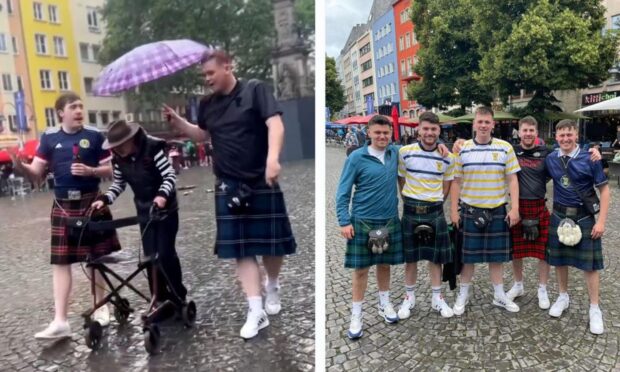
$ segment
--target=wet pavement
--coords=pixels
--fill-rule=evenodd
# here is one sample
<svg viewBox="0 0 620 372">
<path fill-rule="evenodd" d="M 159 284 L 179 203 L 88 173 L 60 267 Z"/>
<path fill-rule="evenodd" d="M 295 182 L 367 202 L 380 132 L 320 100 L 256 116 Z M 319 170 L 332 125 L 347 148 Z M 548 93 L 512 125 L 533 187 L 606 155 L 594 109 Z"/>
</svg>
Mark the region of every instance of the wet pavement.
<svg viewBox="0 0 620 372">
<path fill-rule="evenodd" d="M 326 302 L 326 367 L 328 371 L 356 370 L 365 371 L 482 371 L 514 370 L 545 371 L 620 371 L 620 284 L 617 279 L 620 274 L 620 209 L 614 206 L 620 199 L 620 190 L 615 181 L 610 182 L 613 202 L 603 239 L 605 268 L 601 273 L 601 308 L 604 316 L 605 334 L 598 336 L 590 334 L 588 327 L 588 315 L 589 303 L 583 275 L 577 270 L 569 269 L 569 283 L 570 307 L 560 319 L 551 318 L 547 312 L 538 308 L 536 292 L 538 276 L 535 259 L 525 259 L 525 296 L 516 300 L 521 309 L 519 313 L 511 314 L 492 305 L 492 288 L 489 282 L 488 269 L 482 265 L 477 265 L 473 288 L 473 295 L 464 315 L 447 319 L 430 310 L 431 293 L 427 265 L 419 264 L 415 307 L 410 318 L 393 325 L 386 324 L 377 314 L 377 290 L 373 268 L 364 305 L 364 336 L 356 341 L 349 340 L 345 334 L 349 325 L 351 297 L 351 271 L 343 267 L 345 247 L 345 241 L 340 235 L 335 212 L 335 194 L 345 157 L 344 149 L 328 146 L 326 152 L 326 234 L 327 239 Z M 391 298 L 393 305 L 400 304 L 404 295 L 404 264 L 392 269 L 392 285 Z M 557 298 L 557 283 L 553 271 L 548 287 L 552 303 Z M 445 282 L 442 290 L 449 305 L 453 305 L 458 291 L 449 291 Z M 506 291 L 512 284 L 511 266 L 507 263 L 504 267 L 504 281 Z"/>
<path fill-rule="evenodd" d="M 177 248 L 184 274 L 184 282 L 189 291 L 188 296 L 196 302 L 198 310 L 196 327 L 186 330 L 180 322 L 168 321 L 162 325 L 161 353 L 149 357 L 144 348 L 140 314 L 147 304 L 134 295 L 125 292 L 132 306 L 138 308 L 127 325 L 121 327 L 115 321 L 105 330 L 101 348 L 93 352 L 85 346 L 80 314 L 91 305 L 90 288 L 79 264 L 73 266 L 74 281 L 69 319 L 73 332 L 72 338 L 54 343 L 36 341 L 32 336 L 45 327 L 53 316 L 53 305 L 49 251 L 49 215 L 52 193 L 36 193 L 13 200 L 7 197 L 0 198 L 0 325 L 0 370 L 87 371 L 216 371 L 250 370 L 255 371 L 310 371 L 314 365 L 315 310 L 314 299 L 314 161 L 284 163 L 281 181 L 299 252 L 285 261 L 281 277 L 281 292 L 283 308 L 280 314 L 269 317 L 270 326 L 261 331 L 257 337 L 247 342 L 239 338 L 239 331 L 245 320 L 247 306 L 240 287 L 235 278 L 234 262 L 218 260 L 213 253 L 215 226 L 213 194 L 206 191 L 213 188 L 214 178 L 206 168 L 195 168 L 181 172 L 178 185 L 199 185 L 193 191 L 179 192 L 180 214 L 180 228 L 177 238 Z M 140 246 L 137 225 L 119 230 L 124 255 L 136 260 Z M 128 189 L 113 206 L 112 211 L 116 218 L 135 215 L 131 193 Z M 113 265 L 115 271 L 126 274 L 134 270 L 135 264 Z M 131 282 L 148 293 L 146 278 L 141 275 Z"/>
</svg>

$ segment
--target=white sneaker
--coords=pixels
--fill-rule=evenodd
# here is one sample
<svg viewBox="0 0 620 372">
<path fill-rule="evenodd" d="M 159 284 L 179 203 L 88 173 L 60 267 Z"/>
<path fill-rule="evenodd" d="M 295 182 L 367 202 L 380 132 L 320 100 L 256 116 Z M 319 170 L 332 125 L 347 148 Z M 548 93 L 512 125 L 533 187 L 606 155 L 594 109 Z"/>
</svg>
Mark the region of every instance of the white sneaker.
<svg viewBox="0 0 620 372">
<path fill-rule="evenodd" d="M 434 296 L 432 299 L 431 304 L 431 308 L 440 312 L 441 316 L 445 318 L 450 318 L 455 315 L 454 314 L 453 310 L 448 305 L 443 297 L 444 296 L 439 296 L 437 300 Z"/>
<path fill-rule="evenodd" d="M 513 301 L 518 297 L 520 297 L 524 295 L 524 289 L 522 286 L 518 287 L 516 285 L 512 285 L 514 286 L 506 293 L 507 298 L 511 301 Z"/>
<path fill-rule="evenodd" d="M 454 316 L 455 315 L 459 316 L 463 314 L 465 310 L 465 306 L 467 305 L 469 298 L 469 294 L 464 295 L 460 294 L 459 293 L 456 300 L 453 309 Z"/>
<path fill-rule="evenodd" d="M 240 331 L 240 336 L 244 339 L 250 339 L 256 336 L 260 330 L 270 325 L 267 315 L 263 309 L 259 312 L 255 312 L 249 311 L 248 314 L 247 319 Z"/>
<path fill-rule="evenodd" d="M 594 334 L 599 335 L 604 333 L 604 328 L 602 316 L 602 313 L 599 307 L 598 309 L 590 309 L 589 312 L 589 316 L 590 332 Z"/>
<path fill-rule="evenodd" d="M 493 303 L 493 305 L 495 305 L 503 308 L 510 312 L 517 312 L 520 310 L 518 305 L 517 305 L 511 300 L 506 297 L 503 298 L 501 297 L 494 296 Z"/>
<path fill-rule="evenodd" d="M 352 315 L 351 317 L 351 321 L 350 326 L 347 332 L 347 335 L 349 339 L 357 339 L 363 336 L 363 322 L 362 320 L 363 316 L 362 312 L 358 315 Z"/>
<path fill-rule="evenodd" d="M 544 289 L 540 289 L 539 287 L 538 292 L 538 302 L 540 309 L 544 310 L 549 309 L 550 305 L 550 301 L 546 290 Z"/>
<path fill-rule="evenodd" d="M 384 306 L 379 305 L 379 316 L 383 317 L 386 322 L 390 324 L 398 322 L 399 318 L 393 307 L 394 306 L 390 303 L 389 303 Z"/>
<path fill-rule="evenodd" d="M 274 291 L 266 290 L 266 294 L 264 308 L 265 306 L 265 312 L 269 315 L 274 315 L 278 314 L 281 310 L 281 305 L 279 293 L 279 286 Z"/>
<path fill-rule="evenodd" d="M 405 295 L 405 297 L 399 309 L 398 314 L 398 318 L 401 319 L 405 319 L 409 317 L 411 313 L 411 311 L 415 306 L 415 296 L 411 298 L 408 297 L 410 296 Z"/>
<path fill-rule="evenodd" d="M 37 339 L 56 339 L 63 338 L 71 336 L 71 331 L 70 326 L 68 322 L 60 322 L 52 321 L 46 329 L 40 332 L 36 333 L 34 337 Z"/>
<path fill-rule="evenodd" d="M 549 311 L 549 315 L 553 317 L 560 317 L 564 311 L 565 310 L 569 307 L 569 298 L 567 297 L 562 297 L 560 296 L 551 307 Z"/>
<path fill-rule="evenodd" d="M 109 325 L 110 321 L 110 313 L 107 305 L 103 305 L 94 312 L 92 316 L 93 320 L 98 321 L 102 327 L 105 327 Z"/>
</svg>

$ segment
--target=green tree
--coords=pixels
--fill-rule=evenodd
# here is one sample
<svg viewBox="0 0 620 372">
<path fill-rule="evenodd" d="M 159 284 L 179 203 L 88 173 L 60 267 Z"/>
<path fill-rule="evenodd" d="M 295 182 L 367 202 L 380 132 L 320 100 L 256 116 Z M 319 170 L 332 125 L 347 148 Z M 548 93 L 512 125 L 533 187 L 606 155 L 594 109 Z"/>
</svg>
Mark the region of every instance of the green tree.
<svg viewBox="0 0 620 372">
<path fill-rule="evenodd" d="M 346 102 L 344 94 L 344 90 L 338 78 L 335 59 L 331 57 L 326 56 L 326 106 L 329 108 L 332 115 L 342 110 Z"/>
<path fill-rule="evenodd" d="M 187 38 L 204 44 L 217 46 L 231 53 L 235 59 L 236 74 L 241 77 L 268 80 L 271 75 L 271 54 L 275 39 L 275 30 L 271 0 L 265 0 L 215 0 L 211 1 L 195 0 L 108 0 L 101 11 L 107 28 L 98 61 L 105 65 L 139 45 L 160 40 Z M 156 102 L 175 88 L 180 92 L 186 94 L 202 82 L 197 69 L 188 69 L 166 78 L 140 86 L 140 95 L 132 97 L 140 102 Z"/>
<path fill-rule="evenodd" d="M 505 38 L 501 37 L 506 31 L 507 27 L 499 28 L 495 37 L 477 36 L 480 41 L 479 46 L 486 49 L 480 64 L 480 72 L 473 74 L 478 82 L 489 89 L 494 89 L 500 97 L 518 94 L 521 88 L 536 94 L 529 104 L 535 112 L 542 112 L 546 109 L 557 110 L 556 101 L 552 90 L 576 89 L 598 84 L 605 80 L 616 56 L 617 46 L 617 36 L 613 33 L 602 34 L 600 30 L 604 22 L 602 6 L 597 1 L 586 1 L 582 2 L 538 0 L 533 4 L 513 23 L 510 31 Z M 483 43 L 488 39 L 492 44 L 488 46 Z M 483 27 L 476 29 L 482 33 Z"/>
<path fill-rule="evenodd" d="M 471 11 L 471 5 L 469 0 L 420 0 L 413 3 L 411 14 L 418 40 L 422 44 L 418 54 L 418 62 L 414 67 L 414 72 L 423 78 L 408 85 L 407 93 L 409 97 L 414 99 L 424 106 L 444 108 L 453 105 L 458 105 L 464 108 L 470 106 L 472 102 L 490 103 L 492 98 L 489 90 L 472 78 L 472 73 L 479 70 L 479 61 L 481 57 L 472 36 L 474 21 Z"/>
</svg>

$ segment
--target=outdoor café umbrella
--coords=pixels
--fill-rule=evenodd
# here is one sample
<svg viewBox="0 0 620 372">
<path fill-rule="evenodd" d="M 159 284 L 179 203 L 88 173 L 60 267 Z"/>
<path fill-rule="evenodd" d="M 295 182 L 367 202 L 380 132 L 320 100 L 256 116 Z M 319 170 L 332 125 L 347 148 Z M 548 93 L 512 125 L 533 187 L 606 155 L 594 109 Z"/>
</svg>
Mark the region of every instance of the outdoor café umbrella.
<svg viewBox="0 0 620 372">
<path fill-rule="evenodd" d="M 214 49 L 188 39 L 162 41 L 146 44 L 138 47 L 125 54 L 104 68 L 93 87 L 93 93 L 100 96 L 109 95 L 135 87 L 140 84 L 156 80 L 174 73 L 199 62 L 205 52 Z"/>
<path fill-rule="evenodd" d="M 584 112 L 597 111 L 601 111 L 620 110 L 620 97 L 616 97 L 596 104 L 584 107 L 574 112 Z"/>
</svg>

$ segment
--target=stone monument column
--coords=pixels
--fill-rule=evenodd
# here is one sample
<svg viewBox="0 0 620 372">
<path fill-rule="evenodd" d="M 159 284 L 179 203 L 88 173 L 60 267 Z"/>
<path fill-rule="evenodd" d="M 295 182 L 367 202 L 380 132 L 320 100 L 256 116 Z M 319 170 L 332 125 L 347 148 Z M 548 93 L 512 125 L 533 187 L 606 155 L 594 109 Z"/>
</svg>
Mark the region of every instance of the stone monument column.
<svg viewBox="0 0 620 372">
<path fill-rule="evenodd" d="M 276 45 L 272 54 L 273 77 L 276 97 L 281 100 L 285 100 L 311 96 L 314 94 L 308 75 L 308 56 L 307 43 L 299 37 L 295 19 L 293 0 L 272 0 L 277 36 L 276 41 Z"/>
</svg>

